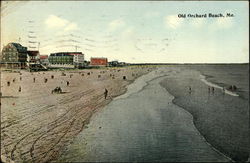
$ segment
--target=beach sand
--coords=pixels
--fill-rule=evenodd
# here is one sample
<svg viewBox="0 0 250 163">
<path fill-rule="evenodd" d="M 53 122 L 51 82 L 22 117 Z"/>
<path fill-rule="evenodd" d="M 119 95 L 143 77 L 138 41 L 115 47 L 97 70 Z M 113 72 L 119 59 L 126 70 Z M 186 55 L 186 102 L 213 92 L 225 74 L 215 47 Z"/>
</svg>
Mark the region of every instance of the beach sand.
<svg viewBox="0 0 250 163">
<path fill-rule="evenodd" d="M 1 71 L 1 90 L 2 94 L 1 101 L 1 155 L 6 159 L 10 159 L 16 162 L 47 162 L 56 159 L 62 149 L 70 143 L 79 132 L 81 132 L 93 114 L 109 103 L 113 98 L 126 92 L 126 86 L 140 76 L 151 71 L 154 68 L 142 67 L 135 67 L 131 66 L 126 68 L 112 68 L 81 70 L 68 70 L 63 72 L 67 75 L 62 77 L 62 71 L 31 72 L 23 71 L 15 73 Z M 61 87 L 63 92 L 60 94 L 50 93 L 57 85 Z M 108 96 L 105 101 L 104 94 L 105 87 L 108 91 Z M 6 84 L 10 80 L 10 87 Z M 123 76 L 127 76 L 124 81 Z M 19 93 L 19 87 L 21 87 L 21 91 Z M 49 81 L 44 82 L 45 78 Z M 69 84 L 67 87 L 67 80 Z M 52 74 L 54 77 L 52 80 Z"/>
<path fill-rule="evenodd" d="M 185 109 L 193 115 L 195 125 L 199 131 L 211 145 L 234 160 L 237 161 L 246 161 L 249 156 L 249 100 L 248 95 L 249 89 L 247 85 L 249 81 L 245 79 L 246 73 L 243 65 L 243 75 L 241 75 L 239 71 L 232 71 L 235 69 L 240 70 L 240 68 L 234 68 L 233 66 L 226 68 L 220 69 L 220 67 L 198 66 L 174 66 L 169 67 L 175 75 L 170 76 L 160 83 L 162 86 L 176 98 L 172 101 Z M 221 86 L 226 86 L 232 84 L 236 84 L 239 88 L 239 91 L 235 92 L 241 96 L 232 96 L 228 94 L 223 94 L 222 89 L 215 88 L 214 92 L 208 90 L 208 85 L 201 81 L 201 75 L 208 76 Z M 225 77 L 227 72 L 238 74 L 238 78 L 232 77 Z M 189 91 L 189 87 L 191 87 L 191 92 Z M 233 80 L 229 78 L 236 78 Z M 201 69 L 201 72 L 197 71 Z M 223 71 L 224 73 L 224 79 L 223 76 Z"/>
</svg>

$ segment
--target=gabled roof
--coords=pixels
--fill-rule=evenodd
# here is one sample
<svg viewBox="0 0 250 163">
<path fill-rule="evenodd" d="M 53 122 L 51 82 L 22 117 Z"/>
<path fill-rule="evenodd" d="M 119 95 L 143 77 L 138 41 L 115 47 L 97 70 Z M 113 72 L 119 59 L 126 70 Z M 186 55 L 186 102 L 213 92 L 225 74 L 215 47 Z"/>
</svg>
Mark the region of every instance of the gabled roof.
<svg viewBox="0 0 250 163">
<path fill-rule="evenodd" d="M 15 48 L 16 46 L 17 51 L 20 52 L 27 52 L 27 47 L 25 47 L 18 43 L 9 43 L 12 44 Z"/>
</svg>

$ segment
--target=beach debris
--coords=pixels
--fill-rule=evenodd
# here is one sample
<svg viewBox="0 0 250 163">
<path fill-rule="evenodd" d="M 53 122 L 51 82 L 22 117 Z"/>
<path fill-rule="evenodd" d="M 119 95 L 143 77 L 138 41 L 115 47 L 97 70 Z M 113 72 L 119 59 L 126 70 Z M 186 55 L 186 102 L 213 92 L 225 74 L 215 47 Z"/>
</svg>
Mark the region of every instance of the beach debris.
<svg viewBox="0 0 250 163">
<path fill-rule="evenodd" d="M 61 75 L 62 76 L 66 76 L 66 75 L 63 71 Z"/>
<path fill-rule="evenodd" d="M 70 74 L 70 78 L 72 78 L 73 74 Z"/>
<path fill-rule="evenodd" d="M 81 76 L 84 76 L 84 74 L 81 74 Z"/>
<path fill-rule="evenodd" d="M 108 93 L 108 91 L 105 87 L 104 96 L 106 100 Z"/>
<path fill-rule="evenodd" d="M 88 72 L 87 75 L 90 75 L 90 72 Z"/>
<path fill-rule="evenodd" d="M 8 80 L 7 85 L 8 86 L 10 86 L 10 82 Z"/>
<path fill-rule="evenodd" d="M 100 76 L 102 75 L 98 75 L 98 78 L 102 77 Z"/>
<path fill-rule="evenodd" d="M 58 94 L 62 93 L 62 91 L 61 87 L 55 87 L 57 88 L 53 89 L 51 93 L 53 94 L 54 93 L 60 93 Z"/>
</svg>

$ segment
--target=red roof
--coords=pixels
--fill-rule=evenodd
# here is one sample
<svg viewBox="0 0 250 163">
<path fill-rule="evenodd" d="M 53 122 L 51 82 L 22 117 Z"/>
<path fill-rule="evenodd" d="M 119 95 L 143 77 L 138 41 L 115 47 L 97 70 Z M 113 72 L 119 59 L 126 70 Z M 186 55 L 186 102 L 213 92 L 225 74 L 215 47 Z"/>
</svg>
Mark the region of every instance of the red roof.
<svg viewBox="0 0 250 163">
<path fill-rule="evenodd" d="M 48 57 L 48 55 L 40 55 L 40 59 L 47 59 Z"/>
</svg>

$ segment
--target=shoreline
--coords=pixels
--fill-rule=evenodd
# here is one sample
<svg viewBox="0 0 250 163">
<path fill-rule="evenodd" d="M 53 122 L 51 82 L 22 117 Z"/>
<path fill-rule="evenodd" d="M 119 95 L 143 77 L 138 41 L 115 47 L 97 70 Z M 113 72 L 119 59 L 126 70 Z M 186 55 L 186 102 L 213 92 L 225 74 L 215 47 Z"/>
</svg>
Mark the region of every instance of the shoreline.
<svg viewBox="0 0 250 163">
<path fill-rule="evenodd" d="M 208 143 L 227 156 L 229 156 L 232 160 L 237 161 L 246 161 L 248 158 L 248 149 L 249 149 L 247 137 L 243 136 L 248 136 L 247 127 L 246 123 L 248 118 L 246 114 L 247 112 L 247 103 L 237 102 L 244 100 L 238 97 L 226 95 L 223 96 L 221 90 L 215 87 L 215 94 L 204 94 L 204 91 L 207 92 L 206 84 L 200 80 L 199 75 L 202 74 L 198 71 L 193 69 L 185 69 L 183 73 L 187 76 L 178 75 L 174 78 L 169 78 L 161 82 L 161 85 L 170 93 L 175 97 L 173 103 L 183 108 L 192 114 L 194 123 L 199 132 L 204 136 Z M 235 101 L 235 105 L 231 106 L 225 101 L 231 101 Z M 235 110 L 234 107 L 240 107 L 246 111 Z M 188 93 L 188 88 L 190 85 L 192 88 L 192 92 Z M 242 128 L 238 129 L 238 125 L 242 125 Z M 237 104 L 241 105 L 243 106 L 237 106 Z M 239 135 L 235 134 L 238 132 Z M 224 140 L 226 138 L 229 140 Z"/>
</svg>

